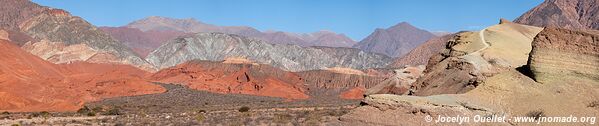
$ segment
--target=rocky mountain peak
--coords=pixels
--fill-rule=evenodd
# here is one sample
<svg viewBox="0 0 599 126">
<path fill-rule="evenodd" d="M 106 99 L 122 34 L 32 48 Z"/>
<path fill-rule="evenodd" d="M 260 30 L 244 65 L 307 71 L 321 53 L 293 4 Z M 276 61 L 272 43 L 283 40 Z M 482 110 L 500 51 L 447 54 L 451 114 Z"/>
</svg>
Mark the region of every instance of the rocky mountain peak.
<svg viewBox="0 0 599 126">
<path fill-rule="evenodd" d="M 599 12 L 599 0 L 547 0 L 520 16 L 513 22 L 529 25 L 544 27 L 555 27 L 571 29 L 599 29 L 599 17 L 595 15 Z"/>
<path fill-rule="evenodd" d="M 406 22 L 402 22 L 390 27 L 385 29 L 378 28 L 366 38 L 354 46 L 355 48 L 359 48 L 368 52 L 372 52 L 384 54 L 393 57 L 400 57 L 404 55 L 417 46 L 431 38 L 435 37 L 435 35 L 425 30 L 417 28 Z"/>
</svg>

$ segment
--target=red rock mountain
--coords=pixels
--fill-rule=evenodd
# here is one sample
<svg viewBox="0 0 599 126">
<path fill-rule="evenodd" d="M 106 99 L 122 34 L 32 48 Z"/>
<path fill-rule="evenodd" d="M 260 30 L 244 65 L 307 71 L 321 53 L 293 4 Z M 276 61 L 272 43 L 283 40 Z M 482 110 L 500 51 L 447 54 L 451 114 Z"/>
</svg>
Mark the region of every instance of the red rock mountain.
<svg viewBox="0 0 599 126">
<path fill-rule="evenodd" d="M 115 39 L 121 42 L 138 54 L 143 57 L 147 56 L 150 52 L 157 48 L 165 42 L 172 39 L 185 34 L 184 32 L 175 31 L 169 30 L 162 30 L 158 31 L 156 30 L 146 31 L 142 31 L 138 29 L 134 28 L 122 27 L 100 27 L 101 30 L 110 35 Z"/>
<path fill-rule="evenodd" d="M 542 3 L 534 8 L 530 10 L 515 20 L 514 22 L 523 24 L 536 26 L 543 27 L 557 27 L 571 29 L 599 29 L 599 16 L 596 15 L 599 14 L 599 0 L 547 0 Z"/>
<path fill-rule="evenodd" d="M 80 61 L 99 63 L 106 63 L 129 64 L 148 70 L 153 70 L 152 66 L 150 65 L 128 48 L 121 43 L 115 40 L 83 19 L 72 15 L 68 11 L 38 5 L 28 0 L 0 0 L 0 28 L 12 33 L 10 39 L 27 51 L 37 56 L 54 63 L 66 63 Z"/>
<path fill-rule="evenodd" d="M 387 29 L 382 29 L 378 28 L 366 38 L 361 41 L 352 47 L 361 49 L 368 52 L 372 52 L 384 54 L 393 57 L 400 57 L 404 55 L 410 51 L 431 38 L 435 37 L 435 35 L 429 32 L 415 27 L 406 22 L 403 22 L 398 24 Z"/>
<path fill-rule="evenodd" d="M 0 39 L 0 48 L 4 49 L 0 53 L 0 94 L 0 110 L 5 111 L 73 111 L 78 109 L 86 102 L 99 100 L 112 97 L 137 95 L 163 92 L 166 90 L 161 87 L 147 82 L 143 78 L 147 74 L 146 72 L 130 66 L 105 64 L 95 64 L 79 62 L 58 65 L 48 62 L 21 49 L 16 45 L 8 41 Z"/>
<path fill-rule="evenodd" d="M 311 33 L 300 34 L 278 31 L 271 31 L 261 32 L 251 27 L 243 26 L 218 26 L 204 23 L 194 19 L 177 19 L 155 16 L 150 17 L 133 22 L 124 27 L 141 29 L 139 30 L 144 31 L 176 31 L 188 33 L 211 32 L 216 32 L 240 35 L 260 39 L 275 44 L 291 44 L 303 46 L 317 46 L 340 47 L 350 47 L 356 43 L 356 42 L 343 34 L 338 34 L 328 31 L 322 31 Z"/>
</svg>

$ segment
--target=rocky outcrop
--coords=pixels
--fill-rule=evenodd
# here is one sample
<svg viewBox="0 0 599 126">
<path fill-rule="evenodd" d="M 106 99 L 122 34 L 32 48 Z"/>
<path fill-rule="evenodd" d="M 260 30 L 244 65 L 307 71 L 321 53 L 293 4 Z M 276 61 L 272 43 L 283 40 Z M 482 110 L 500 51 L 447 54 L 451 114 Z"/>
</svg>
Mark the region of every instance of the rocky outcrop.
<svg viewBox="0 0 599 126">
<path fill-rule="evenodd" d="M 471 104 L 458 98 L 450 96 L 433 96 L 425 97 L 405 96 L 401 96 L 387 94 L 369 95 L 363 101 L 364 106 L 354 109 L 349 113 L 340 117 L 340 120 L 346 125 L 428 125 L 470 125 L 479 125 L 471 120 L 460 124 L 456 123 L 435 123 L 435 121 L 439 116 L 446 117 L 470 117 L 471 119 L 476 115 L 482 115 L 491 116 L 495 113 L 487 108 L 481 107 L 477 105 Z M 503 123 L 487 123 L 485 124 L 505 125 L 509 125 L 505 122 Z M 427 117 L 434 119 L 427 122 Z"/>
<path fill-rule="evenodd" d="M 353 74 L 341 73 L 333 71 L 327 70 L 312 70 L 310 71 L 295 72 L 300 76 L 301 76 L 306 84 L 319 88 L 326 89 L 347 88 L 360 87 L 365 88 L 369 88 L 375 85 L 379 82 L 385 79 L 385 75 L 377 75 L 357 74 Z"/>
<path fill-rule="evenodd" d="M 597 101 L 598 94 L 597 61 L 597 31 L 576 31 L 550 27 L 544 29 L 526 26 L 516 25 L 503 20 L 502 24 L 489 27 L 480 32 L 480 37 L 474 32 L 462 32 L 448 42 L 448 48 L 439 55 L 432 57 L 425 73 L 414 85 L 424 87 L 417 89 L 415 95 L 430 95 L 421 96 L 392 95 L 388 94 L 367 96 L 363 101 L 364 105 L 357 108 L 340 118 L 341 124 L 366 125 L 539 125 L 563 125 L 563 123 L 549 122 L 540 123 L 536 122 L 518 122 L 512 117 L 530 117 L 537 114 L 566 117 L 580 115 L 597 115 L 597 111 L 593 104 Z M 468 117 L 470 121 L 462 123 L 435 123 L 440 117 Z M 499 123 L 477 122 L 471 121 L 477 116 L 498 119 Z M 473 77 L 476 83 L 471 89 L 464 88 Z M 521 56 L 525 51 L 531 51 L 529 56 Z M 525 75 L 532 70 L 532 79 Z M 452 82 L 451 79 L 463 82 Z M 517 47 L 532 47 L 522 49 Z M 523 58 L 529 62 L 523 63 Z M 582 123 L 574 125 L 587 125 Z M 425 120 L 429 116 L 431 120 Z"/>
<path fill-rule="evenodd" d="M 127 47 L 116 41 L 84 20 L 79 17 L 73 16 L 69 13 L 63 10 L 40 6 L 28 0 L 12 0 L 8 1 L 3 1 L 0 10 L 3 13 L 0 18 L 2 28 L 13 32 L 15 36 L 11 36 L 12 40 L 22 46 L 26 45 L 27 50 L 47 60 L 57 63 L 65 63 L 77 61 L 93 61 L 101 63 L 107 63 L 130 64 L 148 70 L 153 70 L 152 66 L 136 55 Z M 101 55 L 105 56 L 110 55 L 107 57 L 98 57 L 93 55 Z M 40 50 L 44 50 L 48 52 L 36 52 Z M 99 58 L 107 58 L 105 59 L 97 59 Z"/>
<path fill-rule="evenodd" d="M 320 31 L 312 33 L 307 33 L 301 34 L 278 31 L 270 31 L 262 32 L 250 27 L 244 26 L 219 26 L 203 23 L 192 18 L 190 19 L 176 19 L 165 17 L 152 16 L 147 18 L 136 21 L 129 24 L 125 27 L 140 29 L 142 31 L 176 31 L 188 33 L 215 32 L 233 34 L 259 39 L 272 44 L 290 44 L 304 46 L 304 47 L 311 46 L 343 47 L 350 47 L 357 43 L 343 34 L 338 34 L 328 31 Z"/>
<path fill-rule="evenodd" d="M 113 38 L 121 42 L 125 45 L 130 48 L 136 53 L 143 57 L 147 56 L 149 53 L 167 41 L 173 39 L 177 37 L 185 34 L 184 32 L 164 30 L 156 31 L 157 30 L 146 31 L 142 31 L 138 29 L 134 28 L 120 27 L 100 27 L 99 29 L 110 35 Z"/>
<path fill-rule="evenodd" d="M 566 77 L 566 76 L 574 78 L 586 78 L 592 80 L 599 81 L 599 31 L 590 30 L 586 31 L 576 31 L 549 27 L 540 32 L 535 38 L 532 44 L 532 51 L 531 51 L 528 65 L 532 73 L 532 77 L 538 82 L 545 83 Z"/>
<path fill-rule="evenodd" d="M 353 47 L 361 49 L 365 51 L 384 54 L 388 56 L 395 57 L 402 57 L 416 47 L 430 39 L 435 37 L 435 35 L 429 32 L 415 27 L 406 22 L 403 22 L 398 24 L 387 29 L 376 29 L 374 32 L 354 46 Z"/>
<path fill-rule="evenodd" d="M 417 79 L 423 75 L 422 73 L 424 69 L 425 69 L 423 65 L 418 66 L 406 66 L 405 68 L 399 69 L 395 69 L 393 74 L 395 74 L 393 76 L 389 77 L 384 80 L 379 82 L 374 86 L 370 87 L 365 91 L 364 95 L 381 94 L 400 94 L 411 95 L 411 93 L 410 89 L 412 85 Z"/>
<path fill-rule="evenodd" d="M 406 66 L 407 65 L 425 65 L 427 64 L 429 59 L 434 55 L 441 53 L 446 46 L 447 41 L 452 38 L 455 34 L 450 34 L 439 37 L 432 38 L 415 48 L 411 51 L 402 57 L 398 58 L 397 58 L 387 67 L 394 68 L 401 68 Z"/>
<path fill-rule="evenodd" d="M 78 62 L 56 65 L 44 60 L 25 51 L 12 43 L 4 40 L 0 40 L 0 46 L 3 50 L 0 54 L 0 85 L 0 111 L 74 111 L 78 109 L 86 102 L 101 100 L 101 99 L 113 97 L 138 95 L 163 92 L 166 90 L 161 87 L 150 83 L 143 78 L 147 73 L 131 66 L 104 64 L 95 64 Z"/>
<path fill-rule="evenodd" d="M 448 41 L 446 48 L 441 53 L 431 57 L 425 71 L 424 76 L 418 79 L 413 85 L 412 89 L 415 90 L 415 95 L 426 95 L 447 94 L 464 93 L 478 86 L 488 77 L 498 73 L 504 70 L 520 67 L 527 64 L 528 54 L 531 49 L 531 43 L 534 37 L 542 28 L 535 27 L 516 24 L 505 20 L 501 20 L 501 24 L 489 27 L 477 32 L 465 32 L 459 33 Z"/>
<path fill-rule="evenodd" d="M 193 89 L 228 94 L 245 94 L 263 96 L 280 97 L 290 99 L 306 99 L 310 97 L 305 92 L 306 88 L 301 77 L 293 73 L 284 71 L 267 65 L 249 64 L 235 64 L 218 62 L 204 61 L 191 61 L 178 65 L 174 67 L 164 69 L 154 74 L 150 78 L 153 80 L 164 83 L 181 84 L 185 85 Z"/>
<path fill-rule="evenodd" d="M 271 44 L 258 40 L 235 35 L 220 33 L 200 33 L 192 35 L 184 36 L 179 38 L 172 40 L 158 48 L 147 56 L 145 59 L 157 68 L 167 68 L 191 60 L 200 60 L 221 61 L 230 57 L 242 57 L 260 64 L 268 64 L 287 71 L 299 71 L 314 70 L 335 67 L 343 67 L 355 69 L 361 69 L 374 68 L 386 66 L 391 59 L 387 56 L 364 52 L 357 49 L 349 48 L 315 47 L 302 47 L 294 45 L 283 45 Z"/>
<path fill-rule="evenodd" d="M 534 8 L 525 13 L 515 20 L 514 22 L 529 25 L 543 27 L 555 27 L 578 30 L 579 29 L 592 29 L 599 30 L 599 17 L 595 14 L 599 13 L 599 0 L 547 0 L 542 3 Z"/>
</svg>

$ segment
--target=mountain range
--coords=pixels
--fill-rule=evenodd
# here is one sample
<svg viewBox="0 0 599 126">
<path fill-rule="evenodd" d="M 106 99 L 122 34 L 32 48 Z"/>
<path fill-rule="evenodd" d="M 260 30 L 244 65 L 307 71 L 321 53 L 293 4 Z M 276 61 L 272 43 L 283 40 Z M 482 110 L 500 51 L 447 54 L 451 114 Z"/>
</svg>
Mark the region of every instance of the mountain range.
<svg viewBox="0 0 599 126">
<path fill-rule="evenodd" d="M 291 44 L 303 46 L 319 46 L 342 47 L 349 47 L 356 43 L 356 42 L 344 35 L 328 31 L 320 31 L 312 33 L 307 33 L 301 34 L 277 31 L 270 31 L 262 32 L 251 27 L 243 26 L 220 26 L 204 23 L 192 18 L 188 19 L 175 19 L 166 17 L 153 16 L 132 22 L 122 27 L 135 28 L 139 29 L 142 31 L 176 31 L 188 33 L 213 32 L 227 33 L 260 39 L 275 44 Z"/>
<path fill-rule="evenodd" d="M 362 69 L 382 67 L 386 66 L 392 58 L 379 54 L 365 52 L 358 49 L 338 47 L 303 47 L 295 45 L 275 44 L 271 44 L 261 40 L 249 38 L 238 35 L 219 33 L 197 33 L 191 35 L 183 36 L 167 42 L 155 50 L 146 57 L 146 60 L 152 64 L 157 68 L 161 69 L 174 66 L 181 63 L 192 60 L 200 60 L 221 61 L 230 58 L 242 58 L 262 64 L 267 64 L 289 71 L 301 71 L 322 69 L 336 67 L 342 67 L 356 69 Z"/>
</svg>

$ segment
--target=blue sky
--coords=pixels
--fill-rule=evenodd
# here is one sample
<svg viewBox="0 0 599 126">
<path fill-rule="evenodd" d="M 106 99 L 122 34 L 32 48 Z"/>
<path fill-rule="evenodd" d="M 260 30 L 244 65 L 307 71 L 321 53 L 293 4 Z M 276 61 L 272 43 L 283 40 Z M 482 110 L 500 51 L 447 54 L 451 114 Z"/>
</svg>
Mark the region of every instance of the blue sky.
<svg viewBox="0 0 599 126">
<path fill-rule="evenodd" d="M 70 12 L 74 15 L 82 17 L 93 24 L 99 26 L 123 26 L 130 22 L 150 16 L 162 16 L 176 18 L 194 18 L 206 23 L 225 26 L 250 26 L 262 31 L 272 30 L 302 33 L 314 32 L 321 30 L 328 30 L 344 34 L 355 40 L 359 41 L 367 36 L 377 28 L 387 28 L 401 22 L 408 22 L 417 27 L 430 31 L 444 31 L 455 32 L 465 30 L 477 30 L 498 23 L 500 17 L 512 20 L 542 2 L 542 0 L 167 0 L 71 0 L 67 2 L 60 0 L 32 0 L 41 5 L 64 9 Z"/>
</svg>

